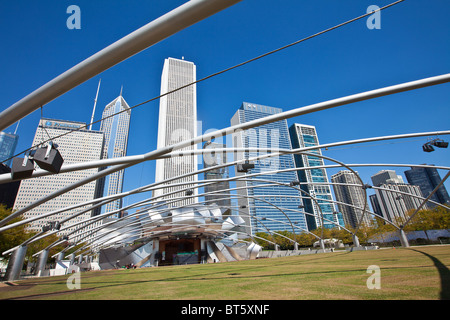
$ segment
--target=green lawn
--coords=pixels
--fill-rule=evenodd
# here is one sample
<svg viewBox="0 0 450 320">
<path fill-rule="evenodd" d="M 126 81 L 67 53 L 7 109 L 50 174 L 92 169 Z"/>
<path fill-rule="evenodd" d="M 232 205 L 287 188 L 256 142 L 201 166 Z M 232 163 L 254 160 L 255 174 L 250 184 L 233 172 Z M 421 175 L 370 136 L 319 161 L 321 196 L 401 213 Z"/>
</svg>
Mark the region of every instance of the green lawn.
<svg viewBox="0 0 450 320">
<path fill-rule="evenodd" d="M 421 300 L 450 299 L 450 246 L 446 245 L 349 252 L 339 252 L 226 263 L 151 268 L 96 271 L 81 273 L 80 280 L 80 289 L 69 290 L 66 276 L 40 278 L 18 281 L 13 285 L 0 284 L 0 299 L 79 300 L 162 300 L 178 300 L 182 299 L 197 300 L 348 300 L 404 300 L 408 299 Z M 367 273 L 367 268 L 371 265 L 379 266 L 381 273 L 381 289 L 368 289 L 366 283 L 371 274 Z"/>
</svg>

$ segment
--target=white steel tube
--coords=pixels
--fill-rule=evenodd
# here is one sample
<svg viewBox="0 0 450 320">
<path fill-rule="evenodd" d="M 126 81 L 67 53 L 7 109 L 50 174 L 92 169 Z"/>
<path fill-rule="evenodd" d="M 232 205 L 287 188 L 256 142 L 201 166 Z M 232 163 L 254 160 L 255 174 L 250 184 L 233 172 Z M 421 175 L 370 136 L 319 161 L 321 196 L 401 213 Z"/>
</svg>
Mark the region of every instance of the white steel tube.
<svg viewBox="0 0 450 320">
<path fill-rule="evenodd" d="M 119 63 L 153 45 L 182 30 L 210 16 L 235 4 L 243 0 L 191 0 L 133 32 L 81 62 L 52 80 L 14 104 L 0 114 L 0 132 L 37 109 L 84 82 Z"/>
<path fill-rule="evenodd" d="M 214 152 L 218 153 L 225 152 L 242 152 L 246 151 L 289 153 L 295 153 L 299 151 L 308 151 L 308 150 L 328 148 L 346 145 L 364 143 L 387 140 L 402 139 L 427 136 L 450 135 L 450 130 L 444 131 L 436 131 L 394 135 L 359 139 L 323 144 L 315 146 L 292 150 L 285 149 L 265 148 L 225 148 L 203 149 L 184 151 L 180 151 L 160 156 L 158 158 L 164 158 L 180 156 L 188 154 L 190 155 L 210 153 Z M 94 168 L 106 167 L 112 165 L 138 163 L 145 160 L 145 154 L 129 156 L 115 158 L 98 160 L 64 165 L 60 168 L 59 174 L 69 172 L 89 169 Z M 33 172 L 32 176 L 27 179 L 55 174 L 53 173 L 42 169 L 38 169 Z M 16 180 L 13 180 L 10 173 L 0 174 L 0 184 L 8 183 Z"/>
</svg>

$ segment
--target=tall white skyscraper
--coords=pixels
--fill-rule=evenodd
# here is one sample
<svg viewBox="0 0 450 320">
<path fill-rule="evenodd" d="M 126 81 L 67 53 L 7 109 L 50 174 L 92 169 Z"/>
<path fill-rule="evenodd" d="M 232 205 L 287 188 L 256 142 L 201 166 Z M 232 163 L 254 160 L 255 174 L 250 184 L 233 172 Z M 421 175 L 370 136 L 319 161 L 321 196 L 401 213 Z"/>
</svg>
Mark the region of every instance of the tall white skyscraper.
<svg viewBox="0 0 450 320">
<path fill-rule="evenodd" d="M 103 152 L 102 159 L 108 159 L 126 156 L 130 121 L 131 113 L 131 109 L 120 93 L 120 96 L 115 99 L 106 106 L 103 112 L 100 131 L 104 133 L 105 142 Z M 103 189 L 101 192 L 103 196 L 113 195 L 122 192 L 123 188 L 124 170 L 122 170 L 111 174 L 102 179 L 101 185 Z M 122 208 L 122 199 L 119 199 L 104 205 L 102 212 L 108 212 Z M 120 217 L 119 212 L 110 217 L 112 218 L 116 218 Z"/>
<path fill-rule="evenodd" d="M 196 85 L 192 85 L 160 98 L 160 103 L 157 148 L 160 148 L 180 142 L 195 137 L 197 130 L 197 116 Z M 196 67 L 194 63 L 188 61 L 171 58 L 165 60 L 162 74 L 161 85 L 161 95 L 196 81 Z M 197 156 L 188 156 L 159 159 L 156 162 L 156 167 L 155 182 L 159 182 L 171 178 L 196 171 L 197 169 Z M 153 196 L 158 197 L 187 187 L 185 186 L 180 186 L 155 190 Z M 188 177 L 172 181 L 167 185 L 185 182 L 197 181 L 197 176 Z M 168 201 L 168 199 L 184 196 L 184 193 L 174 193 L 158 199 Z M 198 202 L 196 197 L 191 199 L 171 204 L 169 206 L 184 204 L 188 204 Z M 180 150 L 196 150 L 198 146 L 193 145 Z M 197 194 L 196 188 L 193 194 Z"/>
<path fill-rule="evenodd" d="M 14 206 L 15 211 L 21 209 L 39 199 L 98 172 L 98 168 L 89 169 L 33 178 L 22 181 L 18 192 Z M 100 160 L 103 146 L 103 132 L 84 129 L 80 129 L 64 136 L 52 140 L 58 145 L 58 149 L 62 156 L 65 164 L 77 163 L 98 160 Z M 23 215 L 25 219 L 32 218 L 73 205 L 92 200 L 95 198 L 97 185 L 97 181 L 93 181 L 59 196 L 30 210 Z M 85 123 L 72 121 L 45 119 L 41 119 L 39 124 L 33 141 L 33 145 L 39 144 L 50 137 L 52 138 L 85 125 Z M 32 222 L 27 225 L 28 230 L 39 231 L 51 221 L 60 222 L 64 219 L 71 217 L 75 213 L 87 208 L 90 206 L 85 206 L 79 208 L 65 211 L 44 219 L 37 220 Z M 80 222 L 91 217 L 91 210 L 69 221 L 64 226 Z M 88 228 L 94 228 L 93 224 Z M 75 233 L 73 237 L 78 236 Z"/>
</svg>

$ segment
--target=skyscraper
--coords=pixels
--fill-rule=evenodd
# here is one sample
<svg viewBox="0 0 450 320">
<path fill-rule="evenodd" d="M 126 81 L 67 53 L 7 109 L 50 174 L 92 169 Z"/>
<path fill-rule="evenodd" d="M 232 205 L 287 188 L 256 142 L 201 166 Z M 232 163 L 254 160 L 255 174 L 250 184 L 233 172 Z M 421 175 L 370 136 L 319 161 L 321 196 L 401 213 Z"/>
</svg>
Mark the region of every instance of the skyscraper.
<svg viewBox="0 0 450 320">
<path fill-rule="evenodd" d="M 242 217 L 245 221 L 248 233 L 267 232 L 266 226 L 271 231 L 282 230 L 292 231 L 291 223 L 299 228 L 294 229 L 296 233 L 300 233 L 302 229 L 308 231 L 304 213 L 298 208 L 301 203 L 299 191 L 289 186 L 290 183 L 297 180 L 295 171 L 273 173 L 279 170 L 294 168 L 294 160 L 292 154 L 286 154 L 278 157 L 272 157 L 254 162 L 254 168 L 247 172 L 236 172 L 236 176 L 245 178 L 247 174 L 264 173 L 246 180 L 238 180 L 236 184 L 239 197 L 238 203 Z M 239 131 L 233 134 L 233 148 L 252 148 L 291 149 L 290 139 L 286 120 L 281 120 L 244 131 Z M 271 107 L 243 102 L 231 120 L 231 126 L 282 112 L 280 108 Z M 235 152 L 235 160 L 245 160 L 262 154 L 255 152 Z M 264 187 L 265 183 L 270 185 Z"/>
<path fill-rule="evenodd" d="M 197 125 L 197 115 L 196 86 L 195 84 L 164 96 L 160 98 L 158 133 L 157 147 L 160 148 L 196 137 Z M 171 58 L 165 59 L 161 81 L 161 94 L 165 94 L 186 85 L 196 81 L 196 66 L 193 62 Z M 182 157 L 176 157 L 156 160 L 156 165 L 155 182 L 159 182 L 182 175 L 197 171 L 197 157 L 194 155 L 186 155 Z M 154 191 L 153 196 L 157 197 L 161 200 L 166 200 L 184 196 L 184 193 L 176 193 L 177 190 L 188 188 L 189 184 L 184 186 L 170 187 L 171 184 L 197 181 L 197 176 L 190 176 L 181 179 L 177 179 L 168 183 L 169 187 L 160 189 Z M 174 203 L 168 203 L 169 206 L 192 204 L 198 202 L 196 196 L 192 198 Z M 176 151 L 187 150 L 196 150 L 197 146 L 193 145 Z M 193 195 L 198 195 L 197 189 L 193 189 Z M 174 192 L 176 192 L 163 197 L 159 197 Z"/>
<path fill-rule="evenodd" d="M 205 196 L 205 201 L 208 201 L 208 204 L 215 203 L 220 206 L 229 207 L 231 206 L 231 199 L 226 197 L 229 196 L 229 191 L 225 191 L 231 187 L 228 181 L 222 181 L 210 184 L 205 184 L 204 189 L 205 193 L 212 192 L 216 191 L 219 194 L 211 194 Z M 225 164 L 227 161 L 227 156 L 226 152 L 215 152 L 213 153 L 208 153 L 204 154 L 203 159 L 203 167 L 208 168 L 219 165 Z M 204 173 L 206 183 L 209 182 L 206 180 L 220 179 L 224 179 L 229 178 L 228 167 L 225 167 L 217 169 L 212 169 Z M 226 148 L 226 145 L 212 142 L 206 142 L 203 149 L 211 149 Z"/>
<path fill-rule="evenodd" d="M 38 177 L 22 181 L 14 205 L 14 209 L 19 210 L 29 205 L 39 199 L 98 172 L 97 168 L 63 173 L 53 175 Z M 64 160 L 64 164 L 76 163 L 89 161 L 100 160 L 103 146 L 103 132 L 84 129 L 83 128 L 61 137 L 52 140 L 58 145 L 58 149 Z M 96 195 L 97 181 L 93 181 L 89 183 L 72 190 L 53 199 L 30 210 L 23 215 L 25 219 L 37 217 L 44 214 L 94 199 Z M 55 137 L 62 134 L 85 125 L 85 123 L 72 121 L 48 119 L 41 119 L 38 126 L 32 145 L 37 145 L 42 142 L 42 138 Z M 28 230 L 39 231 L 50 221 L 59 221 L 70 217 L 77 212 L 90 207 L 84 206 L 79 208 L 65 211 L 49 217 L 31 222 L 27 226 Z M 68 225 L 75 223 L 81 222 L 91 216 L 91 212 L 89 211 L 69 221 Z M 88 228 L 93 228 L 93 225 Z"/>
<path fill-rule="evenodd" d="M 11 167 L 11 163 L 12 159 L 10 159 L 14 154 L 17 144 L 19 136 L 16 134 L 1 132 L 0 133 L 0 162 L 2 162 L 6 165 L 10 167 Z"/>
<path fill-rule="evenodd" d="M 436 168 L 416 167 L 411 167 L 411 169 L 404 172 L 407 180 L 410 184 L 419 186 L 421 190 L 424 197 L 428 197 L 432 192 L 442 181 L 438 171 Z M 444 185 L 443 185 L 431 196 L 430 200 L 443 204 L 447 204 L 450 205 L 450 198 L 448 193 Z M 431 208 L 436 204 L 428 203 Z"/>
<path fill-rule="evenodd" d="M 370 226 L 370 215 L 366 212 L 363 217 L 363 209 L 366 202 L 364 190 L 362 189 L 361 184 L 353 172 L 347 170 L 343 170 L 331 176 L 331 180 L 334 184 L 333 187 L 339 210 L 343 215 L 345 225 L 349 225 L 355 229 L 360 223 Z M 366 208 L 369 209 L 368 202 Z"/>
<path fill-rule="evenodd" d="M 382 216 L 390 221 L 398 223 L 407 218 L 408 211 L 414 210 L 419 207 L 422 202 L 421 198 L 423 197 L 420 187 L 403 183 L 403 179 L 392 170 L 383 170 L 372 176 L 372 181 L 375 187 L 375 197 L 371 196 L 370 200 L 375 213 Z M 423 209 L 429 208 L 426 204 L 423 207 Z"/>
<path fill-rule="evenodd" d="M 120 93 L 120 96 L 115 99 L 106 106 L 103 112 L 100 130 L 104 133 L 104 146 L 102 155 L 103 159 L 108 159 L 126 156 L 130 121 L 131 113 L 131 109 Z M 124 170 L 122 170 L 111 174 L 102 179 L 101 180 L 101 196 L 107 196 L 121 193 L 123 188 Z M 107 204 L 103 208 L 102 212 L 108 212 L 122 208 L 122 199 L 118 199 Z M 120 216 L 119 212 L 110 217 L 115 218 L 121 217 Z"/>
<path fill-rule="evenodd" d="M 397 175 L 395 171 L 393 170 L 382 170 L 377 173 L 371 177 L 372 183 L 373 181 L 374 186 L 378 186 L 382 184 L 404 183 L 403 179 L 401 176 Z"/>
<path fill-rule="evenodd" d="M 307 216 L 308 225 L 311 230 L 322 226 L 322 213 L 324 219 L 323 224 L 325 228 L 333 228 L 342 224 L 342 214 L 336 211 L 326 171 L 324 168 L 313 168 L 324 166 L 324 162 L 322 158 L 311 155 L 299 154 L 295 154 L 295 163 L 297 168 L 310 168 L 310 169 L 298 171 L 298 180 L 300 181 L 302 190 L 306 192 L 305 194 L 317 199 L 317 203 L 310 198 L 304 198 L 303 202 L 305 206 L 305 211 L 311 214 Z M 319 145 L 318 135 L 314 126 L 295 123 L 289 129 L 293 149 L 315 146 Z M 320 155 L 322 154 L 320 149 L 308 150 L 308 154 L 315 154 Z"/>
</svg>

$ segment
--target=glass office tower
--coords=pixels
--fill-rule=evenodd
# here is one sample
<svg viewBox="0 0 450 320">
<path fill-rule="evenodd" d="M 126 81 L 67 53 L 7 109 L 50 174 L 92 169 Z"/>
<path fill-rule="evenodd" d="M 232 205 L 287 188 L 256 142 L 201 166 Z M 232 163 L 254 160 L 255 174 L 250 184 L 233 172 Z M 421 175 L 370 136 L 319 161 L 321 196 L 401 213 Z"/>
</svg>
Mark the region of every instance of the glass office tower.
<svg viewBox="0 0 450 320">
<path fill-rule="evenodd" d="M 15 134 L 10 133 L 0 132 L 0 162 L 2 162 L 9 167 L 11 167 L 12 158 L 11 160 L 10 158 L 15 155 L 14 154 L 17 144 L 19 136 Z"/>
<path fill-rule="evenodd" d="M 122 96 L 122 94 L 106 106 L 103 112 L 100 131 L 104 133 L 105 143 L 103 150 L 103 159 L 108 159 L 126 156 L 130 121 L 131 114 L 131 110 L 129 106 Z M 103 196 L 107 196 L 121 193 L 123 188 L 124 170 L 121 170 L 106 176 L 101 183 L 103 190 L 101 191 Z M 122 208 L 122 199 L 118 199 L 103 206 L 102 212 L 108 212 Z M 122 213 L 116 213 L 109 218 L 119 218 Z M 114 113 L 115 115 L 111 117 Z"/>
<path fill-rule="evenodd" d="M 290 183 L 297 180 L 296 171 L 277 172 L 287 169 L 295 168 L 293 154 L 286 154 L 278 157 L 271 157 L 253 162 L 254 168 L 246 172 L 236 172 L 236 176 L 247 179 L 237 181 L 236 185 L 238 189 L 237 193 L 239 197 L 238 202 L 241 214 L 246 223 L 248 233 L 267 232 L 266 226 L 270 231 L 282 230 L 293 231 L 292 225 L 297 234 L 304 230 L 308 230 L 304 214 L 299 207 L 302 203 L 300 197 L 300 191 L 290 186 Z M 292 149 L 286 119 L 247 130 L 235 132 L 232 137 L 233 148 L 253 148 Z M 231 119 L 231 126 L 283 112 L 280 108 L 277 108 L 244 102 Z M 247 160 L 255 156 L 259 156 L 265 153 L 263 149 L 261 152 L 235 152 L 235 160 Z M 251 177 L 251 174 L 263 174 Z"/>
<path fill-rule="evenodd" d="M 326 171 L 324 168 L 313 168 L 324 166 L 324 162 L 322 158 L 310 154 L 322 155 L 320 149 L 306 151 L 311 155 L 301 154 L 295 154 L 295 162 L 297 168 L 310 168 L 309 170 L 298 170 L 298 178 L 301 184 L 301 187 L 305 192 L 304 196 L 307 196 L 304 200 L 305 210 L 310 215 L 307 215 L 308 227 L 312 230 L 322 226 L 322 213 L 323 215 L 323 224 L 325 228 L 333 228 L 343 224 L 343 220 L 342 213 L 337 212 L 334 203 Z M 289 129 L 293 149 L 315 146 L 319 145 L 319 142 L 316 130 L 314 126 L 295 123 Z M 317 200 L 317 202 L 308 197 L 307 195 L 309 195 Z"/>
</svg>

